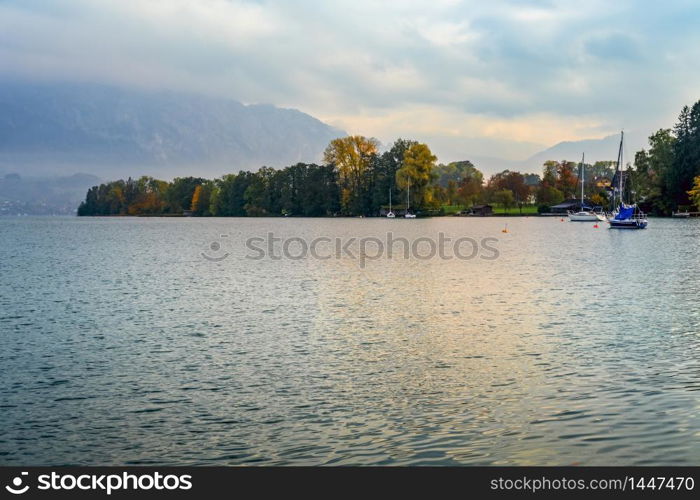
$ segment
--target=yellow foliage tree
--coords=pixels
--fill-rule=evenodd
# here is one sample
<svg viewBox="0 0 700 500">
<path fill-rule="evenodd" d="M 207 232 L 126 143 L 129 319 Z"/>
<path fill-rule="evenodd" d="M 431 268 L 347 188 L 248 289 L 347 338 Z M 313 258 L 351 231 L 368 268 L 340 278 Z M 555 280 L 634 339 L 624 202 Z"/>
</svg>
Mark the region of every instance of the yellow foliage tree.
<svg viewBox="0 0 700 500">
<path fill-rule="evenodd" d="M 194 190 L 191 203 L 191 211 L 197 214 L 200 208 L 200 203 L 202 195 L 202 185 L 197 185 Z"/>
<path fill-rule="evenodd" d="M 422 143 L 416 143 L 411 145 L 404 155 L 404 159 L 402 167 L 396 173 L 396 178 L 397 184 L 401 189 L 407 190 L 410 183 L 410 194 L 412 202 L 416 206 L 423 206 L 432 204 L 433 200 L 432 191 L 430 184 L 433 179 L 433 170 L 436 165 L 437 158 L 431 151 L 427 145 Z"/>
<path fill-rule="evenodd" d="M 696 207 L 700 210 L 700 176 L 696 176 L 694 179 L 694 184 L 692 189 L 687 192 L 691 200 Z"/>
<path fill-rule="evenodd" d="M 332 140 L 324 152 L 324 161 L 335 166 L 338 172 L 341 189 L 341 207 L 345 213 L 351 212 L 359 201 L 364 175 L 371 165 L 372 157 L 377 154 L 378 140 L 357 135 Z"/>
</svg>

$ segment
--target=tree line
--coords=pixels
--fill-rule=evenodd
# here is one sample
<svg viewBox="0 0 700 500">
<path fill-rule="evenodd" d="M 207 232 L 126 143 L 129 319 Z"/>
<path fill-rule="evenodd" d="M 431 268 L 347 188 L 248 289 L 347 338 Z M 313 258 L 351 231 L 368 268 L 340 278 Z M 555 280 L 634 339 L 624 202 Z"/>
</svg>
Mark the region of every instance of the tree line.
<svg viewBox="0 0 700 500">
<path fill-rule="evenodd" d="M 580 163 L 565 160 L 544 162 L 542 175 L 504 170 L 485 180 L 483 175 L 469 160 L 437 165 L 437 159 L 426 143 L 398 138 L 386 152 L 380 153 L 378 140 L 361 136 L 350 136 L 332 140 L 325 151 L 323 165 L 300 163 L 280 169 L 264 167 L 255 172 L 243 171 L 212 180 L 196 177 L 180 177 L 168 182 L 149 177 L 114 181 L 91 188 L 78 209 L 78 215 L 179 215 L 186 211 L 195 216 L 333 216 L 374 216 L 387 209 L 390 195 L 395 209 L 402 210 L 409 190 L 412 211 L 439 214 L 447 207 L 461 206 L 467 208 L 480 203 L 497 204 L 507 209 L 536 204 L 542 213 L 563 200 L 580 197 Z M 636 153 L 634 165 L 625 165 L 626 200 L 638 202 L 647 211 L 662 214 L 700 203 L 700 101 L 691 108 L 684 107 L 675 128 L 658 130 L 649 139 L 650 148 Z M 585 165 L 585 196 L 589 203 L 607 208 L 611 198 L 611 186 L 616 166 L 615 161 L 600 161 Z"/>
<path fill-rule="evenodd" d="M 700 100 L 691 107 L 686 106 L 682 109 L 677 122 L 672 129 L 661 129 L 649 137 L 649 149 L 635 153 L 634 168 L 628 167 L 628 171 L 631 182 L 630 189 L 634 191 L 635 197 L 646 210 L 653 213 L 666 215 L 674 211 L 700 207 L 700 137 Z"/>
</svg>

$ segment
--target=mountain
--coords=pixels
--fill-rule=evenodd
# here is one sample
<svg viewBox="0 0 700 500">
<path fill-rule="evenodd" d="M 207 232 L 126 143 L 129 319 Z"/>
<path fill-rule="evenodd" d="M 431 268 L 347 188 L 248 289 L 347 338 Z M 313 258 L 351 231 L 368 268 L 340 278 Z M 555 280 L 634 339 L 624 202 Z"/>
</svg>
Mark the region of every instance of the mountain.
<svg viewBox="0 0 700 500">
<path fill-rule="evenodd" d="M 544 162 L 550 160 L 560 161 L 558 160 L 580 161 L 582 153 L 585 153 L 586 163 L 593 163 L 597 161 L 617 160 L 620 137 L 619 133 L 599 139 L 589 139 L 577 141 L 568 141 L 562 142 L 535 154 L 522 162 L 522 168 L 540 174 Z M 635 135 L 626 133 L 623 153 L 625 163 L 634 161 L 634 153 L 646 147 L 645 143 Z"/>
<path fill-rule="evenodd" d="M 541 174 L 544 162 L 550 160 L 558 161 L 565 160 L 579 162 L 583 152 L 587 163 L 594 163 L 598 161 L 617 160 L 620 137 L 619 133 L 597 139 L 588 139 L 577 141 L 564 141 L 539 152 L 523 160 L 511 160 L 494 157 L 471 155 L 466 155 L 479 170 L 483 172 L 486 178 L 504 170 L 519 171 L 525 173 L 534 173 Z M 634 153 L 649 146 L 635 134 L 625 133 L 625 139 L 623 152 L 625 163 L 634 161 Z"/>
<path fill-rule="evenodd" d="M 0 173 L 20 172 L 24 175 L 54 175 L 87 172 L 106 178 L 117 178 L 147 174 L 167 178 L 177 175 L 215 176 L 244 169 L 256 169 L 262 165 L 280 167 L 300 162 L 319 162 L 329 141 L 346 134 L 300 111 L 265 105 L 247 105 L 231 100 L 171 92 L 137 90 L 89 84 L 36 84 L 2 83 L 0 87 Z"/>
<path fill-rule="evenodd" d="M 85 197 L 86 191 L 91 187 L 100 183 L 101 179 L 93 175 L 85 174 L 76 174 L 69 176 L 63 176 L 42 178 L 38 177 L 24 177 L 16 173 L 12 173 L 0 178 L 0 215 L 64 215 L 75 214 L 76 208 Z"/>
</svg>

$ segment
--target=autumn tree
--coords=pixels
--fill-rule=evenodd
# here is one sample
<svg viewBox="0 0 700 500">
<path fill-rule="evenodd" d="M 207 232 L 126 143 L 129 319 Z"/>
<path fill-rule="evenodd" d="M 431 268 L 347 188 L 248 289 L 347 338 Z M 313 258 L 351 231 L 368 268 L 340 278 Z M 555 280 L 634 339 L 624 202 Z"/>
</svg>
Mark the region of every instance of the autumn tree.
<svg viewBox="0 0 700 500">
<path fill-rule="evenodd" d="M 193 193 L 190 209 L 193 213 L 199 211 L 200 205 L 201 194 L 202 190 L 202 186 L 201 185 L 197 185 Z"/>
<path fill-rule="evenodd" d="M 562 192 L 566 198 L 571 198 L 575 197 L 576 188 L 578 183 L 578 177 L 576 174 L 576 163 L 564 160 L 557 164 L 556 168 L 557 176 L 556 188 Z"/>
<path fill-rule="evenodd" d="M 179 177 L 174 179 L 167 191 L 165 198 L 168 211 L 175 214 L 182 213 L 183 210 L 190 210 L 192 199 L 196 186 L 205 182 L 205 179 L 196 177 Z"/>
<path fill-rule="evenodd" d="M 348 214 L 361 212 L 362 202 L 362 194 L 365 187 L 366 175 L 372 164 L 373 158 L 377 153 L 378 143 L 376 139 L 357 135 L 332 140 L 324 152 L 324 161 L 334 166 L 338 170 L 339 183 L 341 187 L 341 207 L 344 213 Z"/>
<path fill-rule="evenodd" d="M 431 151 L 427 145 L 422 143 L 416 143 L 411 145 L 405 153 L 404 158 L 403 165 L 396 173 L 396 178 L 397 184 L 402 190 L 406 191 L 410 188 L 410 195 L 416 207 L 420 207 L 432 204 L 433 200 L 432 191 L 429 186 L 433 180 L 433 171 L 437 158 Z"/>
<path fill-rule="evenodd" d="M 691 201 L 695 206 L 696 208 L 700 209 L 700 175 L 695 177 L 692 189 L 688 191 L 688 195 Z"/>
<path fill-rule="evenodd" d="M 458 194 L 460 200 L 464 206 L 470 206 L 475 204 L 482 196 L 484 191 L 483 182 L 483 174 L 475 168 L 471 169 L 466 169 L 460 182 L 458 188 Z"/>
<path fill-rule="evenodd" d="M 194 216 L 207 216 L 212 215 L 210 210 L 212 195 L 216 185 L 211 181 L 205 181 L 205 182 L 196 186 L 192 198 L 190 210 Z"/>
</svg>

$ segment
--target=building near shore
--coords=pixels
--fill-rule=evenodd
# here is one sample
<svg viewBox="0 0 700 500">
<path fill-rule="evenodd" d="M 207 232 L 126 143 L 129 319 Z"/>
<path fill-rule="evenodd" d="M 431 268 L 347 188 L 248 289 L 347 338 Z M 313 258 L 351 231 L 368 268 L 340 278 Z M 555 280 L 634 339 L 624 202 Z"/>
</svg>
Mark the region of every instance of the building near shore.
<svg viewBox="0 0 700 500">
<path fill-rule="evenodd" d="M 476 216 L 489 216 L 493 214 L 493 207 L 487 203 L 483 205 L 474 205 L 470 210 L 469 215 Z"/>
<path fill-rule="evenodd" d="M 563 202 L 556 205 L 550 207 L 549 212 L 553 214 L 559 214 L 566 215 L 569 211 L 576 212 L 585 209 L 585 210 L 602 211 L 602 207 L 594 204 L 588 200 L 584 200 L 583 207 L 580 199 L 568 199 Z"/>
</svg>

